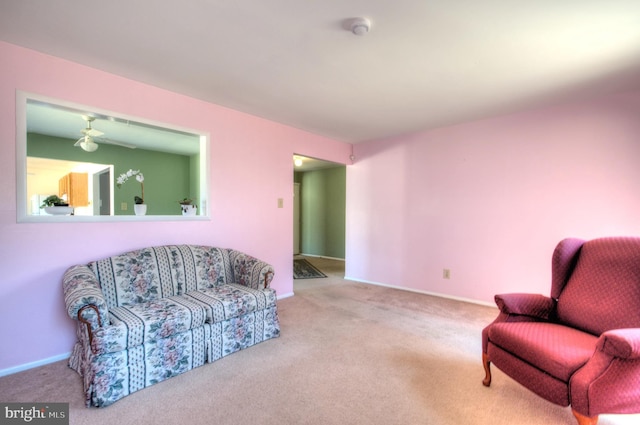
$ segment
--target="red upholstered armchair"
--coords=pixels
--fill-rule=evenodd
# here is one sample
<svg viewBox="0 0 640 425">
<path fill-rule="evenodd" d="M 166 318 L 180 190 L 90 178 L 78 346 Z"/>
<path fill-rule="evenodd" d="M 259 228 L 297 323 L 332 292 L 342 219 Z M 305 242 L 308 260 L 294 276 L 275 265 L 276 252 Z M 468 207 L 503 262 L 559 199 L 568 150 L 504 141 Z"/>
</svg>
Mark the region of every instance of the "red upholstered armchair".
<svg viewBox="0 0 640 425">
<path fill-rule="evenodd" d="M 483 330 L 483 362 L 486 375 L 483 384 L 488 387 L 491 382 L 491 363 L 515 380 L 538 395 L 553 403 L 571 408 L 580 425 L 597 424 L 598 414 L 621 414 L 640 413 L 640 238 L 614 237 L 585 241 L 577 239 L 565 239 L 557 245 L 552 258 L 552 284 L 550 297 L 531 294 L 515 294 L 497 295 L 495 299 L 500 311 L 497 319 Z"/>
</svg>

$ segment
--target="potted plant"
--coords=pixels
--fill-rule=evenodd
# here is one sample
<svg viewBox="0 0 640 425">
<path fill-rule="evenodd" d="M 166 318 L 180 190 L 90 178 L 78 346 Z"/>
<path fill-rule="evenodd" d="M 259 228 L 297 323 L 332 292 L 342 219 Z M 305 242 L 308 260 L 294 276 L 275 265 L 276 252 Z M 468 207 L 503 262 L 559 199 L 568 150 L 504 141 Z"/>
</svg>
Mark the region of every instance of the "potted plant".
<svg viewBox="0 0 640 425">
<path fill-rule="evenodd" d="M 135 176 L 135 178 L 141 185 L 141 196 L 134 196 L 134 211 L 136 215 L 146 215 L 146 204 L 144 204 L 144 177 L 142 173 L 138 170 L 129 169 L 126 173 L 121 174 L 117 179 L 117 187 L 120 188 L 130 177 Z"/>
<path fill-rule="evenodd" d="M 67 215 L 72 213 L 73 209 L 66 201 L 54 194 L 55 195 L 51 195 L 44 199 L 40 208 L 44 208 L 45 212 L 52 215 Z"/>
<path fill-rule="evenodd" d="M 192 216 L 196 215 L 197 207 L 197 205 L 193 204 L 193 200 L 189 198 L 185 198 L 183 199 L 178 201 L 178 202 L 181 206 L 182 214 L 184 216 Z"/>
</svg>

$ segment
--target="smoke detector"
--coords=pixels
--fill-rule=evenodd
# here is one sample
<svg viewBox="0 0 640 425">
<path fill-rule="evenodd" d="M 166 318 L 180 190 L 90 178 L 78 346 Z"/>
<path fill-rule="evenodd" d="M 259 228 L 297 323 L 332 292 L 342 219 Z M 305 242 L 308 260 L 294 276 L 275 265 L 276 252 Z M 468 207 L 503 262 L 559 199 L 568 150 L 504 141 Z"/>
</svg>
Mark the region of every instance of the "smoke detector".
<svg viewBox="0 0 640 425">
<path fill-rule="evenodd" d="M 369 19 L 362 17 L 352 19 L 351 23 L 350 28 L 353 34 L 360 36 L 366 35 L 370 31 L 371 23 Z"/>
</svg>

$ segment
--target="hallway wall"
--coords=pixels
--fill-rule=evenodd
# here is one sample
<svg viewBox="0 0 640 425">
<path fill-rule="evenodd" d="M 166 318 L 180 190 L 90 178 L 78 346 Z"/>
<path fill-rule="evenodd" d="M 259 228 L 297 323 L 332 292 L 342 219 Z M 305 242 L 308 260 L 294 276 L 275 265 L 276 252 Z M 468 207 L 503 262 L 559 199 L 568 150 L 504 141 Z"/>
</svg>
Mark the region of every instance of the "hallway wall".
<svg viewBox="0 0 640 425">
<path fill-rule="evenodd" d="M 295 181 L 300 183 L 301 191 L 301 252 L 305 254 L 345 259 L 345 219 L 346 197 L 346 167 L 340 166 L 325 169 L 296 173 Z"/>
</svg>

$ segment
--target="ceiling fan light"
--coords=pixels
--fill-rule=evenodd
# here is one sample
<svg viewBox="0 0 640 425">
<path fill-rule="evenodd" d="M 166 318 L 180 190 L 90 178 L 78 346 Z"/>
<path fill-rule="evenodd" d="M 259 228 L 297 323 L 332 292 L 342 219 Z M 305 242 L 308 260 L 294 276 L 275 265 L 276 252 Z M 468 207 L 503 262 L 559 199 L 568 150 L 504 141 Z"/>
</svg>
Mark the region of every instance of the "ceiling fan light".
<svg viewBox="0 0 640 425">
<path fill-rule="evenodd" d="M 81 145 L 82 149 L 88 152 L 93 152 L 97 150 L 98 149 L 98 145 L 94 143 L 90 143 L 82 142 Z"/>
<path fill-rule="evenodd" d="M 80 143 L 81 148 L 86 151 L 89 152 L 93 152 L 97 150 L 98 148 L 98 144 L 97 144 L 93 141 L 91 137 L 87 136 L 86 136 L 83 142 Z"/>
</svg>

